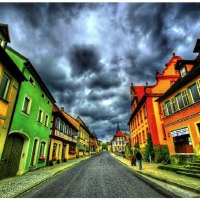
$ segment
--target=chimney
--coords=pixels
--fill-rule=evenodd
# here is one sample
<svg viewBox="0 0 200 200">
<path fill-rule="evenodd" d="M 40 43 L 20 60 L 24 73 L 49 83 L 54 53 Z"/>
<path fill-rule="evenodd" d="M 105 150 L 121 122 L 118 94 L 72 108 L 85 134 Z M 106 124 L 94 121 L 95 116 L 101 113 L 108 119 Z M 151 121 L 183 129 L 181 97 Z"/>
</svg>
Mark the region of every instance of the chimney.
<svg viewBox="0 0 200 200">
<path fill-rule="evenodd" d="M 61 107 L 61 111 L 64 111 L 64 107 Z"/>
</svg>

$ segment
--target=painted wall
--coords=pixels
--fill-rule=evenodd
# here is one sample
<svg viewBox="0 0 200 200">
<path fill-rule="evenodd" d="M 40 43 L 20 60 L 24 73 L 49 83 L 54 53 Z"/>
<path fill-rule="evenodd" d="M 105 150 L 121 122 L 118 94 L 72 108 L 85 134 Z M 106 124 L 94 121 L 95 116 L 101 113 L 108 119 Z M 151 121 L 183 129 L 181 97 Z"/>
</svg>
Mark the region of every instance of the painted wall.
<svg viewBox="0 0 200 200">
<path fill-rule="evenodd" d="M 0 99 L 0 160 L 2 155 L 7 134 L 10 123 L 11 118 L 13 111 L 14 105 L 18 91 L 19 87 L 19 83 L 16 79 L 6 68 L 6 66 L 2 66 L 4 65 L 0 62 L 0 84 L 4 73 L 6 73 L 11 79 L 11 81 L 6 101 L 1 98 Z"/>
<path fill-rule="evenodd" d="M 13 133 L 19 133 L 29 140 L 26 144 L 26 148 L 23 148 L 22 152 L 23 158 L 20 159 L 25 159 L 25 162 L 20 161 L 20 165 L 21 173 L 25 172 L 25 171 L 29 170 L 32 154 L 34 141 L 36 137 L 38 141 L 36 151 L 36 158 L 34 162 L 34 165 L 36 168 L 41 167 L 46 165 L 46 161 L 44 162 L 39 162 L 38 157 L 39 155 L 40 145 L 43 140 L 47 144 L 44 146 L 48 147 L 50 139 L 49 139 L 52 117 L 52 102 L 48 97 L 46 91 L 42 90 L 41 86 L 38 82 L 36 78 L 30 73 L 29 69 L 24 67 L 25 60 L 19 56 L 13 53 L 11 50 L 7 49 L 8 54 L 19 68 L 22 72 L 24 68 L 24 73 L 25 77 L 29 80 L 30 76 L 34 79 L 35 83 L 34 85 L 29 81 L 22 83 L 19 93 L 19 97 L 17 103 L 13 119 L 10 132 Z M 24 102 L 24 99 L 26 95 L 31 99 L 30 113 L 26 114 L 22 111 L 23 106 Z M 37 121 L 38 116 L 39 108 L 43 109 L 44 113 L 43 114 L 43 119 L 41 123 Z M 45 115 L 48 115 L 49 118 L 47 127 L 44 123 L 45 119 Z M 47 147 L 44 156 L 47 158 Z M 42 93 L 46 94 L 45 95 L 45 99 L 42 98 Z"/>
</svg>

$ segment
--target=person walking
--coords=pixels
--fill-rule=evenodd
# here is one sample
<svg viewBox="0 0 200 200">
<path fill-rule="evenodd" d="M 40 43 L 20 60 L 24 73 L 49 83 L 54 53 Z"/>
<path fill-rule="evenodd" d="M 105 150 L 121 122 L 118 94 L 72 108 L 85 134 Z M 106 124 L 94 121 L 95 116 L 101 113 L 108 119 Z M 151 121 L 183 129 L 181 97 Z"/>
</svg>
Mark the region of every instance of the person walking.
<svg viewBox="0 0 200 200">
<path fill-rule="evenodd" d="M 142 170 L 142 155 L 140 151 L 139 150 L 138 148 L 136 155 L 136 158 L 138 162 L 139 169 Z"/>
</svg>

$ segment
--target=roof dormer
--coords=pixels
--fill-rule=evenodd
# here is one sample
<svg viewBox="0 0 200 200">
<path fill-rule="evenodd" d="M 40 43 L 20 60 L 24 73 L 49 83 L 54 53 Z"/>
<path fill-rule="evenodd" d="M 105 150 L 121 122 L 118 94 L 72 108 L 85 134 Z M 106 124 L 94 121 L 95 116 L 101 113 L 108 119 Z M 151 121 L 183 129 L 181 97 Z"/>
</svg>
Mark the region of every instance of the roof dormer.
<svg viewBox="0 0 200 200">
<path fill-rule="evenodd" d="M 181 77 L 184 77 L 185 76 L 190 72 L 194 65 L 194 61 L 192 60 L 178 60 L 176 64 L 175 69 L 179 71 Z"/>
<path fill-rule="evenodd" d="M 0 24 L 0 47 L 1 45 L 4 49 L 7 45 L 7 42 L 11 43 L 10 42 L 10 38 L 8 26 L 7 24 Z"/>
</svg>

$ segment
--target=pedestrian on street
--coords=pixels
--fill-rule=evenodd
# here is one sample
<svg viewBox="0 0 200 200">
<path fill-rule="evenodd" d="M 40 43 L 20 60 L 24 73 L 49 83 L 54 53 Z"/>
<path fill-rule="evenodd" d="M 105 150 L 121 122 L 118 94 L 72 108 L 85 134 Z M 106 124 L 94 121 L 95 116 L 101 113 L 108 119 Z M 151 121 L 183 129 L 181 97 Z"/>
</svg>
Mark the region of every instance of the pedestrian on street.
<svg viewBox="0 0 200 200">
<path fill-rule="evenodd" d="M 136 158 L 138 162 L 139 169 L 142 170 L 142 155 L 140 151 L 139 150 L 138 148 L 136 155 Z"/>
</svg>

